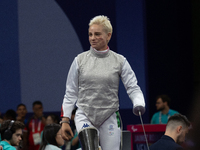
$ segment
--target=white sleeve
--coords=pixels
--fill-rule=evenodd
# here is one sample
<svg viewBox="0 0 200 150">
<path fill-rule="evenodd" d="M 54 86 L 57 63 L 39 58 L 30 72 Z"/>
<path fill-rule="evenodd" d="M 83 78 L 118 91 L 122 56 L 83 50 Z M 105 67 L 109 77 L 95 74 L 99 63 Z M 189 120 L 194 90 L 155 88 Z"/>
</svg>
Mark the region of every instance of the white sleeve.
<svg viewBox="0 0 200 150">
<path fill-rule="evenodd" d="M 130 99 L 132 100 L 133 106 L 133 107 L 140 106 L 141 106 L 145 107 L 145 103 L 143 94 L 140 88 L 137 84 L 137 80 L 135 74 L 127 60 L 125 58 L 125 61 L 122 68 L 121 78 L 124 85 L 128 94 Z"/>
<path fill-rule="evenodd" d="M 71 118 L 71 114 L 78 97 L 78 69 L 77 58 L 76 56 L 70 68 L 67 79 L 66 84 L 66 89 L 63 101 L 62 108 L 62 112 L 63 110 L 61 117 L 67 117 Z"/>
</svg>

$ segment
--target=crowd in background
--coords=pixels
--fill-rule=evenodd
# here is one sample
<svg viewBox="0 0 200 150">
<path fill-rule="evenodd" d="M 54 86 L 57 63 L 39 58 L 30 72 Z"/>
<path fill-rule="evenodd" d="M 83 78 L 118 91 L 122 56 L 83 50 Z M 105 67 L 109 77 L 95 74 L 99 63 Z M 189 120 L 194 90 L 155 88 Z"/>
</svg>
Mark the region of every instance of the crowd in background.
<svg viewBox="0 0 200 150">
<path fill-rule="evenodd" d="M 33 101 L 32 106 L 33 114 L 28 117 L 27 115 L 28 111 L 27 113 L 26 105 L 22 104 L 19 104 L 16 108 L 16 110 L 9 109 L 6 112 L 1 118 L 0 123 L 2 123 L 2 121 L 9 120 L 16 120 L 24 123 L 25 124 L 25 128 L 23 129 L 23 133 L 22 140 L 20 143 L 20 145 L 16 147 L 19 150 L 45 150 L 44 147 L 47 146 L 47 140 L 45 137 L 46 136 L 51 134 L 49 132 L 53 133 L 56 132 L 54 136 L 57 137 L 57 132 L 59 132 L 59 123 L 61 119 L 59 115 L 60 114 L 52 113 L 44 115 L 43 109 L 43 105 L 41 101 Z M 152 116 L 151 120 L 151 124 L 163 124 L 161 123 L 167 124 L 167 122 L 168 118 L 178 112 L 171 109 L 170 108 L 170 102 L 171 102 L 170 98 L 166 95 L 159 95 L 156 99 L 156 103 L 155 101 L 157 112 Z M 64 145 L 60 147 L 60 144 L 55 144 L 55 138 L 52 142 L 58 147 L 63 150 L 75 150 L 81 147 L 79 140 L 74 121 L 75 114 L 76 112 L 76 107 L 72 112 L 70 123 L 71 128 L 74 134 L 74 136 L 72 140 L 67 142 L 65 141 Z M 43 130 L 46 129 L 45 134 L 43 137 Z M 53 132 L 53 128 L 55 128 L 54 132 Z M 61 142 L 57 142 L 62 144 L 62 140 Z"/>
<path fill-rule="evenodd" d="M 4 114 L 0 114 L 0 125 L 4 122 L 9 120 L 13 120 L 22 122 L 25 126 L 24 130 L 23 128 L 23 133 L 21 142 L 20 142 L 19 146 L 14 146 L 18 150 L 46 150 L 41 148 L 43 148 L 48 145 L 50 145 L 46 143 L 51 143 L 60 149 L 65 150 L 75 150 L 79 148 L 80 148 L 80 144 L 74 121 L 74 120 L 75 115 L 77 107 L 73 109 L 71 118 L 70 123 L 71 128 L 74 134 L 73 140 L 69 141 L 64 141 L 61 136 L 60 131 L 61 127 L 59 123 L 61 119 L 58 112 L 46 114 L 46 112 L 44 116 L 43 107 L 43 105 L 41 101 L 35 101 L 32 103 L 32 107 L 33 113 L 28 113 L 26 107 L 26 105 L 22 104 L 17 105 L 16 110 L 11 109 L 7 110 Z M 156 108 L 158 112 L 157 112 L 152 116 L 151 120 L 151 124 L 167 124 L 169 118 L 175 114 L 178 114 L 178 112 L 170 109 L 170 102 L 171 102 L 170 98 L 166 95 L 159 95 L 156 99 Z M 195 136 L 194 136 L 196 132 L 191 132 L 188 137 L 193 140 L 195 141 Z M 45 137 L 49 137 L 49 135 L 53 135 L 53 139 L 54 140 L 45 138 Z M 193 148 L 194 144 L 195 143 L 189 143 Z M 196 130 L 195 126 L 194 127 Z M 190 137 L 192 136 L 193 138 Z M 58 141 L 56 140 L 59 139 Z"/>
<path fill-rule="evenodd" d="M 35 101 L 32 103 L 32 107 L 33 113 L 30 114 L 32 115 L 28 117 L 28 113 L 26 107 L 26 105 L 22 104 L 17 105 L 16 110 L 10 109 L 5 112 L 5 114 L 1 114 L 0 117 L 0 124 L 8 120 L 20 121 L 20 122 L 24 123 L 25 127 L 23 131 L 22 139 L 19 145 L 20 146 L 15 146 L 16 149 L 21 150 L 38 150 L 43 148 L 47 145 L 45 145 L 46 140 L 45 135 L 46 137 L 49 133 L 49 132 L 53 133 L 55 129 L 55 132 L 55 137 L 59 135 L 62 140 L 61 135 L 62 134 L 56 134 L 58 131 L 59 133 L 60 126 L 59 121 L 60 123 L 60 117 L 58 113 L 51 113 L 44 115 L 43 109 L 43 105 L 41 101 Z M 70 141 L 67 142 L 63 140 L 63 143 L 58 141 L 57 144 L 53 144 L 63 150 L 72 150 L 77 149 L 78 143 L 77 139 L 79 138 L 75 138 Z M 75 108 L 72 113 L 71 124 L 74 134 L 76 133 L 76 129 L 73 120 L 76 110 Z M 76 143 L 72 140 L 76 139 Z M 55 140 L 52 140 L 53 143 L 55 143 Z M 45 133 L 44 131 L 45 128 Z M 50 140 L 52 139 L 47 139 Z"/>
</svg>

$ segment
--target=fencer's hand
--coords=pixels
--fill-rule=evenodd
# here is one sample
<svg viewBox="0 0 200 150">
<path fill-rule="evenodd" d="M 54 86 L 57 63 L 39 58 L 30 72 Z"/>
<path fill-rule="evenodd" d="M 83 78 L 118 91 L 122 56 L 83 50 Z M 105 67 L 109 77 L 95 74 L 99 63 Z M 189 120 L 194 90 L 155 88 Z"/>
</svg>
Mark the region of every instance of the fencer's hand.
<svg viewBox="0 0 200 150">
<path fill-rule="evenodd" d="M 63 139 L 68 141 L 72 139 L 73 137 L 74 136 L 70 126 L 68 123 L 62 123 L 61 132 L 62 137 Z"/>
<path fill-rule="evenodd" d="M 133 113 L 138 116 L 139 116 L 139 113 L 140 111 L 142 116 L 145 112 L 145 107 L 141 106 L 137 106 L 133 108 Z"/>
</svg>

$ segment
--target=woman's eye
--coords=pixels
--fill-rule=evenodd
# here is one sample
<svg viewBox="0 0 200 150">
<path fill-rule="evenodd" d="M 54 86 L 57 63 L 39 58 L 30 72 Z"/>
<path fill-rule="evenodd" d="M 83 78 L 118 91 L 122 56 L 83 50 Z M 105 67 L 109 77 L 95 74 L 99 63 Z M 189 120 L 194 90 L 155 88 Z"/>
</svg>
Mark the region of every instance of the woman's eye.
<svg viewBox="0 0 200 150">
<path fill-rule="evenodd" d="M 97 36 L 98 36 L 102 35 L 99 33 L 94 34 Z"/>
</svg>

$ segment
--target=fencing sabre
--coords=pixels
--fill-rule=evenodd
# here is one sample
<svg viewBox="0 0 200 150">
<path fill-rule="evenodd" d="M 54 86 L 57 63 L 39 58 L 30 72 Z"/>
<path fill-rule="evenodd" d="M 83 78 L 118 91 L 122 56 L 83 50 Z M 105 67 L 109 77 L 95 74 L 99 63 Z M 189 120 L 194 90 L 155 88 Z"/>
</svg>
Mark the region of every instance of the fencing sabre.
<svg viewBox="0 0 200 150">
<path fill-rule="evenodd" d="M 139 112 L 139 114 L 142 126 L 145 138 L 146 142 L 147 148 L 149 150 L 148 142 L 147 139 L 144 127 L 142 118 L 140 109 Z"/>
</svg>

